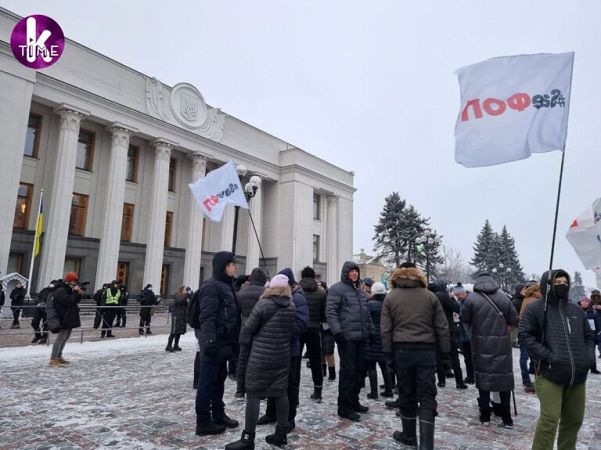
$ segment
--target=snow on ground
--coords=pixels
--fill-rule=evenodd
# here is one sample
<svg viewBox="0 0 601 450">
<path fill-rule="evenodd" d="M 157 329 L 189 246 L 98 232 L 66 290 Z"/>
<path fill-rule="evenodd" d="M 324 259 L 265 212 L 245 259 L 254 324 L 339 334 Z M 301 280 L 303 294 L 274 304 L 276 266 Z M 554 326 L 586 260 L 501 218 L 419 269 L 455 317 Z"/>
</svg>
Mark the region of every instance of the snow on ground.
<svg viewBox="0 0 601 450">
<path fill-rule="evenodd" d="M 0 450 L 97 449 L 223 449 L 226 443 L 238 439 L 243 426 L 217 437 L 199 437 L 195 435 L 194 391 L 191 386 L 195 343 L 193 334 L 189 332 L 181 339 L 182 352 L 168 354 L 164 350 L 167 337 L 155 335 L 145 338 L 127 338 L 81 343 L 75 338 L 68 342 L 63 355 L 72 362 L 69 366 L 54 368 L 48 366 L 50 347 L 34 346 L 0 349 Z M 391 410 L 384 408 L 384 398 L 377 401 L 367 400 L 363 391 L 361 400 L 371 408 L 359 424 L 340 419 L 336 414 L 337 383 L 325 382 L 323 403 L 317 405 L 308 399 L 313 390 L 310 373 L 303 363 L 299 413 L 297 419 L 297 429 L 289 437 L 288 449 L 364 449 L 385 450 L 403 448 L 391 438 L 393 430 L 400 428 L 400 421 Z M 514 419 L 517 426 L 512 430 L 482 427 L 477 420 L 476 391 L 472 386 L 466 391 L 456 390 L 452 380 L 447 380 L 447 387 L 438 390 L 439 414 L 436 426 L 436 449 L 529 449 L 538 411 L 538 401 L 534 395 L 522 393 L 517 360 L 519 353 L 515 350 L 517 415 Z M 601 418 L 601 376 L 590 375 L 585 422 L 581 430 L 578 449 L 601 449 L 601 432 L 598 425 Z M 244 403 L 233 399 L 235 384 L 228 378 L 225 397 L 226 409 L 231 417 L 243 421 Z M 263 436 L 272 432 L 273 426 L 262 426 L 257 429 L 257 449 L 268 449 Z"/>
</svg>

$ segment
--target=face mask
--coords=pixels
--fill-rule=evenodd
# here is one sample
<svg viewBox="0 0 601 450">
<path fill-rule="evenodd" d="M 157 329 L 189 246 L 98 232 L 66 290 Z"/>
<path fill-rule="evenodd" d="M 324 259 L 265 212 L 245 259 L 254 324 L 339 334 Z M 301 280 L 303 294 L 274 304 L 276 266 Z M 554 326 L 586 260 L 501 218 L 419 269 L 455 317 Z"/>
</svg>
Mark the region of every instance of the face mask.
<svg viewBox="0 0 601 450">
<path fill-rule="evenodd" d="M 564 284 L 560 284 L 562 285 L 554 285 L 553 288 L 555 294 L 557 298 L 562 299 L 567 299 L 569 294 L 569 286 Z"/>
</svg>

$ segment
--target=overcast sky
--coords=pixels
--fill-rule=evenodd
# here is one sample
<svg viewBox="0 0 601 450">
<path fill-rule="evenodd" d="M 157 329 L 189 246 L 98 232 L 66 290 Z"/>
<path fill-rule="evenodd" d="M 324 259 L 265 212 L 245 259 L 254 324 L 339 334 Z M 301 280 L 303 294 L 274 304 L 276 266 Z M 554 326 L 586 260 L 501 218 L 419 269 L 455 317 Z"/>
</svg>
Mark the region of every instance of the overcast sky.
<svg viewBox="0 0 601 450">
<path fill-rule="evenodd" d="M 454 127 L 459 108 L 459 89 L 454 70 L 491 57 L 527 53 L 576 51 L 564 180 L 555 262 L 555 266 L 584 272 L 585 284 L 594 285 L 594 274 L 585 270 L 564 236 L 570 222 L 601 194 L 601 119 L 600 76 L 601 34 L 601 1 L 437 1 L 421 2 L 381 1 L 171 1 L 56 1 L 0 0 L 1 5 L 21 15 L 44 14 L 54 17 L 68 37 L 166 83 L 189 82 L 196 86 L 209 104 L 339 166 L 355 172 L 354 250 L 372 251 L 373 226 L 377 221 L 385 196 L 395 191 L 419 210 L 444 237 L 445 244 L 459 249 L 466 261 L 473 256 L 472 245 L 486 217 L 499 232 L 504 224 L 513 236 L 526 273 L 540 273 L 548 267 L 560 156 L 559 152 L 535 155 L 527 160 L 487 168 L 467 169 L 454 162 Z"/>
</svg>

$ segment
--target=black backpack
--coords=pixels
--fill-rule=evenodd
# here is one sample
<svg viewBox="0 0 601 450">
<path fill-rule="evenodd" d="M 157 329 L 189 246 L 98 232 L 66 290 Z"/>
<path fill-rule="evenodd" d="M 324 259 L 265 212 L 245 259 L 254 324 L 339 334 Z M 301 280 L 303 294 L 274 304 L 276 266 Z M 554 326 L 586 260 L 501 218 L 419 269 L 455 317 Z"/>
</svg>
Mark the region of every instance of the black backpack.
<svg viewBox="0 0 601 450">
<path fill-rule="evenodd" d="M 200 328 L 199 318 L 200 302 L 201 297 L 203 290 L 208 284 L 212 284 L 217 289 L 218 293 L 218 297 L 220 304 L 226 304 L 226 295 L 222 287 L 218 283 L 213 280 L 208 280 L 203 284 L 199 290 L 197 290 L 191 298 L 188 306 L 187 315 L 187 321 L 190 326 L 194 329 L 199 330 Z"/>
</svg>

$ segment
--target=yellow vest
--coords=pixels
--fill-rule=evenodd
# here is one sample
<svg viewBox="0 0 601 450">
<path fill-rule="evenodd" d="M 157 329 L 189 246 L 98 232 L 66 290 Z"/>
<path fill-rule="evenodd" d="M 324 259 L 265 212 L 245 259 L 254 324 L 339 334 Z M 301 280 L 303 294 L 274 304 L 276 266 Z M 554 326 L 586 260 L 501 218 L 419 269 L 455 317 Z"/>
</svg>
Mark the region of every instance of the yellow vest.
<svg viewBox="0 0 601 450">
<path fill-rule="evenodd" d="M 107 288 L 106 293 L 106 299 L 105 304 L 108 305 L 118 305 L 119 303 L 120 293 L 121 295 L 120 290 L 117 290 L 117 293 L 113 296 L 110 288 Z"/>
</svg>

